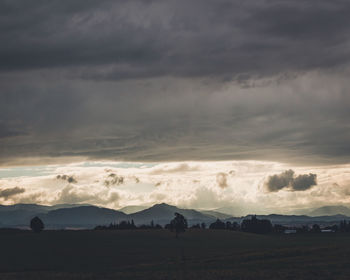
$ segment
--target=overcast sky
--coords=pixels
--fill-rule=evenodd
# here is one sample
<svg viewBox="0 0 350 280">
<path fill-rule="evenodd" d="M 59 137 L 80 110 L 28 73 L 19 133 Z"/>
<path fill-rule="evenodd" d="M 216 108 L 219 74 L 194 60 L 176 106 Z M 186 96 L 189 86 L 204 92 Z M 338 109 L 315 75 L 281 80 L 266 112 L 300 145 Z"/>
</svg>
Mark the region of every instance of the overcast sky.
<svg viewBox="0 0 350 280">
<path fill-rule="evenodd" d="M 343 163 L 349 161 L 350 119 L 349 70 L 350 40 L 350 1 L 203 1 L 55 1 L 1 0 L 0 5 L 0 81 L 1 90 L 0 117 L 1 164 L 27 157 L 80 157 L 121 160 L 186 160 L 257 159 L 299 163 Z"/>
<path fill-rule="evenodd" d="M 0 165 L 6 167 L 23 165 L 37 165 L 108 160 L 112 161 L 145 162 L 232 161 L 247 160 L 285 164 L 286 170 L 275 169 L 277 177 L 265 178 L 264 188 L 272 193 L 308 191 L 318 179 L 313 166 L 345 166 L 350 160 L 350 82 L 350 2 L 346 0 L 293 1 L 289 0 L 230 1 L 216 0 L 139 1 L 79 0 L 72 1 L 50 0 L 0 0 Z M 7 201 L 12 194 L 24 196 L 23 185 L 0 194 Z M 224 186 L 226 175 L 220 174 L 217 180 Z M 301 173 L 294 172 L 297 166 L 305 166 Z"/>
</svg>

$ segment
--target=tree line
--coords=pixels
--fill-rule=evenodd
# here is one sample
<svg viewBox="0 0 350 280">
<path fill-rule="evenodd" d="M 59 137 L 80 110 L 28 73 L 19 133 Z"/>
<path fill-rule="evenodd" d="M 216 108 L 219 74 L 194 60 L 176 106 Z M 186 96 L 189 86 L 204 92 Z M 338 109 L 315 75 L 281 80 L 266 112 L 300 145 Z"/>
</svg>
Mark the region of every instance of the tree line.
<svg viewBox="0 0 350 280">
<path fill-rule="evenodd" d="M 259 219 L 255 216 L 253 216 L 249 219 L 245 219 L 240 223 L 227 221 L 225 222 L 219 219 L 209 225 L 208 229 L 223 230 L 229 230 L 238 231 L 261 234 L 276 233 L 284 233 L 289 230 L 295 233 L 318 232 L 324 231 L 337 232 L 350 232 L 350 221 L 342 220 L 340 223 L 322 228 L 317 224 L 315 224 L 310 227 L 304 225 L 300 227 L 288 227 L 278 224 L 272 224 L 270 220 L 266 219 Z M 163 227 L 159 224 L 155 224 L 152 220 L 150 224 L 136 225 L 133 220 L 129 221 L 121 221 L 118 223 L 111 223 L 108 225 L 100 225 L 93 228 L 96 230 L 123 230 L 146 229 L 167 229 L 175 232 L 177 237 L 179 233 L 184 232 L 187 228 L 198 229 L 207 229 L 207 225 L 204 223 L 193 224 L 190 228 L 188 225 L 187 219 L 182 215 L 178 213 L 174 213 L 175 217 L 167 224 Z M 41 219 L 35 216 L 31 221 L 30 224 L 31 229 L 35 232 L 39 232 L 43 230 L 45 226 Z"/>
</svg>

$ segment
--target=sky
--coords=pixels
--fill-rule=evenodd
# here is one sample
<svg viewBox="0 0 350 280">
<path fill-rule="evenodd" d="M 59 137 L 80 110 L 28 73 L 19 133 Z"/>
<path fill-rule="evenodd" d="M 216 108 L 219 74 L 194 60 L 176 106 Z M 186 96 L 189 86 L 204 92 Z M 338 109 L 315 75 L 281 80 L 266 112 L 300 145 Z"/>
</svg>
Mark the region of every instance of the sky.
<svg viewBox="0 0 350 280">
<path fill-rule="evenodd" d="M 148 205 L 165 202 L 184 207 L 207 208 L 233 207 L 238 212 L 288 212 L 297 209 L 327 205 L 349 205 L 350 185 L 350 99 L 348 78 L 350 73 L 350 2 L 345 0 L 294 1 L 286 0 L 211 1 L 207 0 L 173 1 L 139 0 L 123 1 L 101 0 L 50 1 L 38 0 L 0 0 L 0 203 L 89 203 L 114 208 L 137 204 Z"/>
</svg>

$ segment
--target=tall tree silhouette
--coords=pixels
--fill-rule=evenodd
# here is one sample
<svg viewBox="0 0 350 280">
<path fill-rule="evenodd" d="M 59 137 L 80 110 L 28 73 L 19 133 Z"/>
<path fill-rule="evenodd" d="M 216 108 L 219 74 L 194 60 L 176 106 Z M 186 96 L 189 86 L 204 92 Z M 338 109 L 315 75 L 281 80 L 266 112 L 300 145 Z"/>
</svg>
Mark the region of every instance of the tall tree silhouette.
<svg viewBox="0 0 350 280">
<path fill-rule="evenodd" d="M 30 225 L 31 229 L 35 232 L 37 233 L 41 232 L 44 228 L 44 224 L 40 218 L 36 216 L 32 220 L 31 218 Z"/>
<path fill-rule="evenodd" d="M 176 235 L 176 238 L 178 238 L 179 233 L 184 232 L 185 232 L 185 230 L 188 226 L 186 218 L 182 215 L 178 213 L 175 213 L 175 217 L 170 223 L 170 229 L 171 231 L 175 231 Z"/>
</svg>

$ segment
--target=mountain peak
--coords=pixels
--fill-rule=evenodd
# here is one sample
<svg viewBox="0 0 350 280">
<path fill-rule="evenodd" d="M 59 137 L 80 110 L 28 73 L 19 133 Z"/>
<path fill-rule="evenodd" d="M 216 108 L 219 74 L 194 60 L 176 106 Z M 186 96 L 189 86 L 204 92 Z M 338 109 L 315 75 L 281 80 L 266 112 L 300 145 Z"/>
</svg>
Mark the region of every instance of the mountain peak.
<svg viewBox="0 0 350 280">
<path fill-rule="evenodd" d="M 162 208 L 173 209 L 178 207 L 174 206 L 164 203 L 158 203 L 160 204 L 156 204 L 151 207 L 152 208 Z"/>
</svg>

